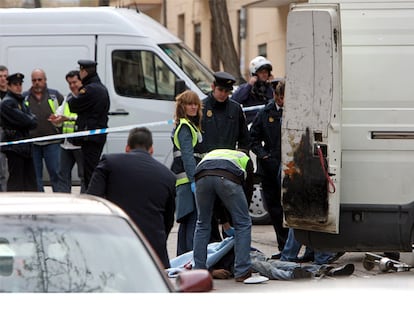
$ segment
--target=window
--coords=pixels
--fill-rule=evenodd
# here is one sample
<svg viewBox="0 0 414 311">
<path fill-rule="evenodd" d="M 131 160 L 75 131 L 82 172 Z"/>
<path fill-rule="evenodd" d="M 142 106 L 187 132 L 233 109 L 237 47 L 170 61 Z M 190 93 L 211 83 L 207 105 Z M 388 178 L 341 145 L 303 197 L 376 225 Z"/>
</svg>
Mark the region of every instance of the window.
<svg viewBox="0 0 414 311">
<path fill-rule="evenodd" d="M 201 56 L 201 27 L 200 23 L 198 23 L 194 25 L 194 51 L 196 55 Z"/>
<path fill-rule="evenodd" d="M 185 16 L 184 14 L 180 14 L 178 17 L 178 37 L 183 41 L 185 41 Z"/>
<path fill-rule="evenodd" d="M 267 44 L 266 43 L 258 45 L 258 55 L 260 55 L 267 58 Z"/>
<path fill-rule="evenodd" d="M 122 96 L 138 98 L 144 98 L 168 100 L 174 100 L 174 88 L 176 77 L 167 65 L 156 55 L 150 51 L 128 50 L 115 50 L 112 54 L 113 75 L 114 85 L 116 93 Z"/>
</svg>

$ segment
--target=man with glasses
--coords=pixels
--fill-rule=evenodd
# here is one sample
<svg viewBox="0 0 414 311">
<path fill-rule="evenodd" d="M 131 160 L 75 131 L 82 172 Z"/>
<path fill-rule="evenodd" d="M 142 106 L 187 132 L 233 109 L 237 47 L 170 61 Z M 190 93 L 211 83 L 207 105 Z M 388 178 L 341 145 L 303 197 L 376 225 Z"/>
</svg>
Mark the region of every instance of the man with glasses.
<svg viewBox="0 0 414 311">
<path fill-rule="evenodd" d="M 249 134 L 244 113 L 240 105 L 232 100 L 229 96 L 236 80 L 232 75 L 226 72 L 214 72 L 214 80 L 212 84 L 212 90 L 203 101 L 203 111 L 201 128 L 202 130 L 203 140 L 201 144 L 201 150 L 206 153 L 216 149 L 240 149 L 249 150 Z M 223 224 L 229 221 L 229 217 L 226 212 L 222 203 L 218 199 L 215 205 L 215 217 L 213 217 L 211 242 L 221 241 L 221 236 L 216 221 Z"/>
</svg>

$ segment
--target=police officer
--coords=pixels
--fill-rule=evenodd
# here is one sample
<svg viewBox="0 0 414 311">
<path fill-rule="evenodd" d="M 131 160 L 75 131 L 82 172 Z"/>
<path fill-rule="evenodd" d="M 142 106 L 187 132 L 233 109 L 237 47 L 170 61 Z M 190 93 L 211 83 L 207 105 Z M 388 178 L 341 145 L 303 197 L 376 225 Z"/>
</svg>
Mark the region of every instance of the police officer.
<svg viewBox="0 0 414 311">
<path fill-rule="evenodd" d="M 236 90 L 232 96 L 233 99 L 244 107 L 249 107 L 259 105 L 264 105 L 273 98 L 273 91 L 271 83 L 272 73 L 271 75 L 272 67 L 271 61 L 262 56 L 257 56 L 251 60 L 249 67 L 250 77 L 248 82 L 242 85 Z M 258 111 L 259 110 L 245 111 L 247 121 L 248 125 L 252 122 Z"/>
<path fill-rule="evenodd" d="M 102 83 L 96 71 L 97 63 L 92 60 L 78 60 L 80 71 L 79 73 L 82 80 L 82 86 L 77 97 L 73 96 L 68 102 L 70 111 L 77 114 L 76 126 L 78 131 L 108 128 L 108 114 L 110 106 L 110 100 L 108 92 L 106 88 Z M 85 187 L 88 187 L 93 171 L 98 163 L 106 141 L 106 134 L 101 134 L 82 137 L 71 142 L 81 146 L 84 162 L 84 177 Z"/>
<path fill-rule="evenodd" d="M 212 85 L 212 90 L 207 97 L 203 101 L 203 116 L 202 120 L 203 138 L 203 145 L 206 152 L 219 148 L 235 149 L 238 148 L 249 150 L 249 135 L 245 117 L 240 105 L 232 100 L 229 96 L 232 90 L 236 79 L 230 74 L 226 72 L 217 72 L 213 74 L 215 79 Z"/>
<path fill-rule="evenodd" d="M 273 254 L 271 259 L 280 259 L 281 255 L 280 253 L 284 248 L 288 235 L 288 229 L 283 227 L 283 212 L 281 204 L 281 177 L 280 173 L 281 165 L 281 124 L 284 100 L 284 90 L 285 82 L 282 80 L 277 83 L 274 98 L 262 109 L 259 112 L 255 118 L 250 129 L 251 150 L 256 154 L 257 166 L 257 174 L 261 177 L 264 200 L 272 222 L 277 238 L 279 253 Z"/>
<path fill-rule="evenodd" d="M 3 133 L 1 141 L 12 141 L 29 138 L 29 131 L 37 127 L 37 119 L 35 115 L 31 113 L 30 108 L 24 104 L 24 98 L 22 95 L 22 85 L 24 77 L 23 73 L 15 73 L 7 76 L 8 88 L 8 92 L 1 102 L 0 107 L 0 117 Z M 1 151 L 5 153 L 7 157 L 9 172 L 9 177 L 7 185 L 7 191 L 37 191 L 36 175 L 32 155 L 32 143 L 19 144 L 2 146 Z"/>
<path fill-rule="evenodd" d="M 226 72 L 216 72 L 214 75 L 214 80 L 212 84 L 212 90 L 203 101 L 203 115 L 201 128 L 203 131 L 203 141 L 201 144 L 201 151 L 208 152 L 215 149 L 242 149 L 249 150 L 249 135 L 247 126 L 245 116 L 240 105 L 232 100 L 229 96 L 236 80 L 232 75 Z M 221 240 L 217 222 L 218 221 L 223 224 L 230 220 L 219 199 L 215 207 L 215 216 L 213 219 L 211 243 L 212 242 Z"/>
</svg>

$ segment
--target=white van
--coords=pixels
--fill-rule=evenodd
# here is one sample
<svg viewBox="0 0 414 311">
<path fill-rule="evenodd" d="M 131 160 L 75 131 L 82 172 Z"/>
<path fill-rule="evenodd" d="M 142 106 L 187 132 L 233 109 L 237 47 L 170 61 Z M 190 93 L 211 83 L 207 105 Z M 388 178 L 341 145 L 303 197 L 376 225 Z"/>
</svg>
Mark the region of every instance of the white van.
<svg viewBox="0 0 414 311">
<path fill-rule="evenodd" d="M 21 72 L 26 75 L 24 90 L 30 87 L 30 74 L 33 69 L 40 68 L 45 70 L 49 87 L 57 89 L 63 94 L 70 92 L 65 77 L 68 71 L 78 68 L 77 59 L 92 59 L 98 62 L 97 68 L 99 76 L 108 89 L 111 101 L 111 109 L 109 115 L 109 128 L 171 120 L 174 112 L 174 94 L 176 80 L 183 80 L 188 88 L 196 92 L 201 98 L 205 97 L 213 80 L 212 72 L 188 49 L 183 45 L 181 40 L 171 34 L 162 26 L 147 16 L 133 10 L 108 7 L 90 8 L 0 9 L 0 64 L 6 65 L 10 72 Z M 154 156 L 167 166 L 171 161 L 171 125 L 151 127 L 154 137 Z M 109 134 L 105 152 L 123 152 L 128 131 Z"/>
<path fill-rule="evenodd" d="M 33 69 L 41 68 L 46 71 L 48 87 L 57 89 L 64 95 L 68 94 L 69 90 L 65 77 L 66 73 L 78 67 L 77 60 L 82 59 L 92 59 L 98 62 L 97 68 L 99 76 L 108 89 L 111 102 L 111 108 L 109 114 L 109 129 L 145 124 L 152 130 L 154 141 L 154 157 L 169 167 L 172 162 L 171 122 L 175 108 L 174 100 L 176 89 L 180 89 L 180 82 L 196 92 L 202 100 L 211 89 L 211 84 L 214 78 L 210 69 L 176 37 L 160 24 L 144 14 L 133 10 L 110 7 L 76 8 L 6 9 L 0 9 L 0 64 L 8 66 L 10 73 L 21 72 L 26 76 L 23 89 L 30 89 L 30 75 Z M 104 153 L 124 152 L 128 131 L 109 132 Z M 260 223 L 263 210 L 259 188 L 257 188 L 251 210 L 252 219 L 258 218 Z M 77 178 L 75 169 L 72 175 Z"/>
<path fill-rule="evenodd" d="M 339 251 L 412 251 L 414 228 L 414 92 L 412 73 L 414 69 L 414 1 L 387 2 L 371 1 L 324 0 L 306 4 L 292 4 L 288 15 L 287 36 L 285 110 L 283 125 L 283 188 L 282 193 L 286 224 L 295 229 L 295 235 L 299 240 L 316 249 Z"/>
</svg>

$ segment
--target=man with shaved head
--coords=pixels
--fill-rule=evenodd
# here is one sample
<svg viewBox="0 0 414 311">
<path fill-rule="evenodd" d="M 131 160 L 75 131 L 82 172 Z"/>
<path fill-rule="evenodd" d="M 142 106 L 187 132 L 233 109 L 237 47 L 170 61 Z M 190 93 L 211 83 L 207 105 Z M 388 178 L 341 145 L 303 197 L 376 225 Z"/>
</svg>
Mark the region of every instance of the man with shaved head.
<svg viewBox="0 0 414 311">
<path fill-rule="evenodd" d="M 36 129 L 30 131 L 30 137 L 40 137 L 50 135 L 59 134 L 61 129 L 57 127 L 50 121 L 52 116 L 55 115 L 57 109 L 62 102 L 64 98 L 62 94 L 56 90 L 47 87 L 47 79 L 46 74 L 43 69 L 38 68 L 33 70 L 31 74 L 32 87 L 22 95 L 25 97 L 25 104 L 29 106 L 32 113 L 36 115 L 38 122 Z M 44 192 L 43 181 L 43 158 L 49 175 L 52 188 L 54 192 L 58 191 L 60 180 L 59 170 L 60 162 L 60 140 L 53 140 L 34 142 L 33 147 L 33 159 L 35 168 L 38 191 Z"/>
</svg>

